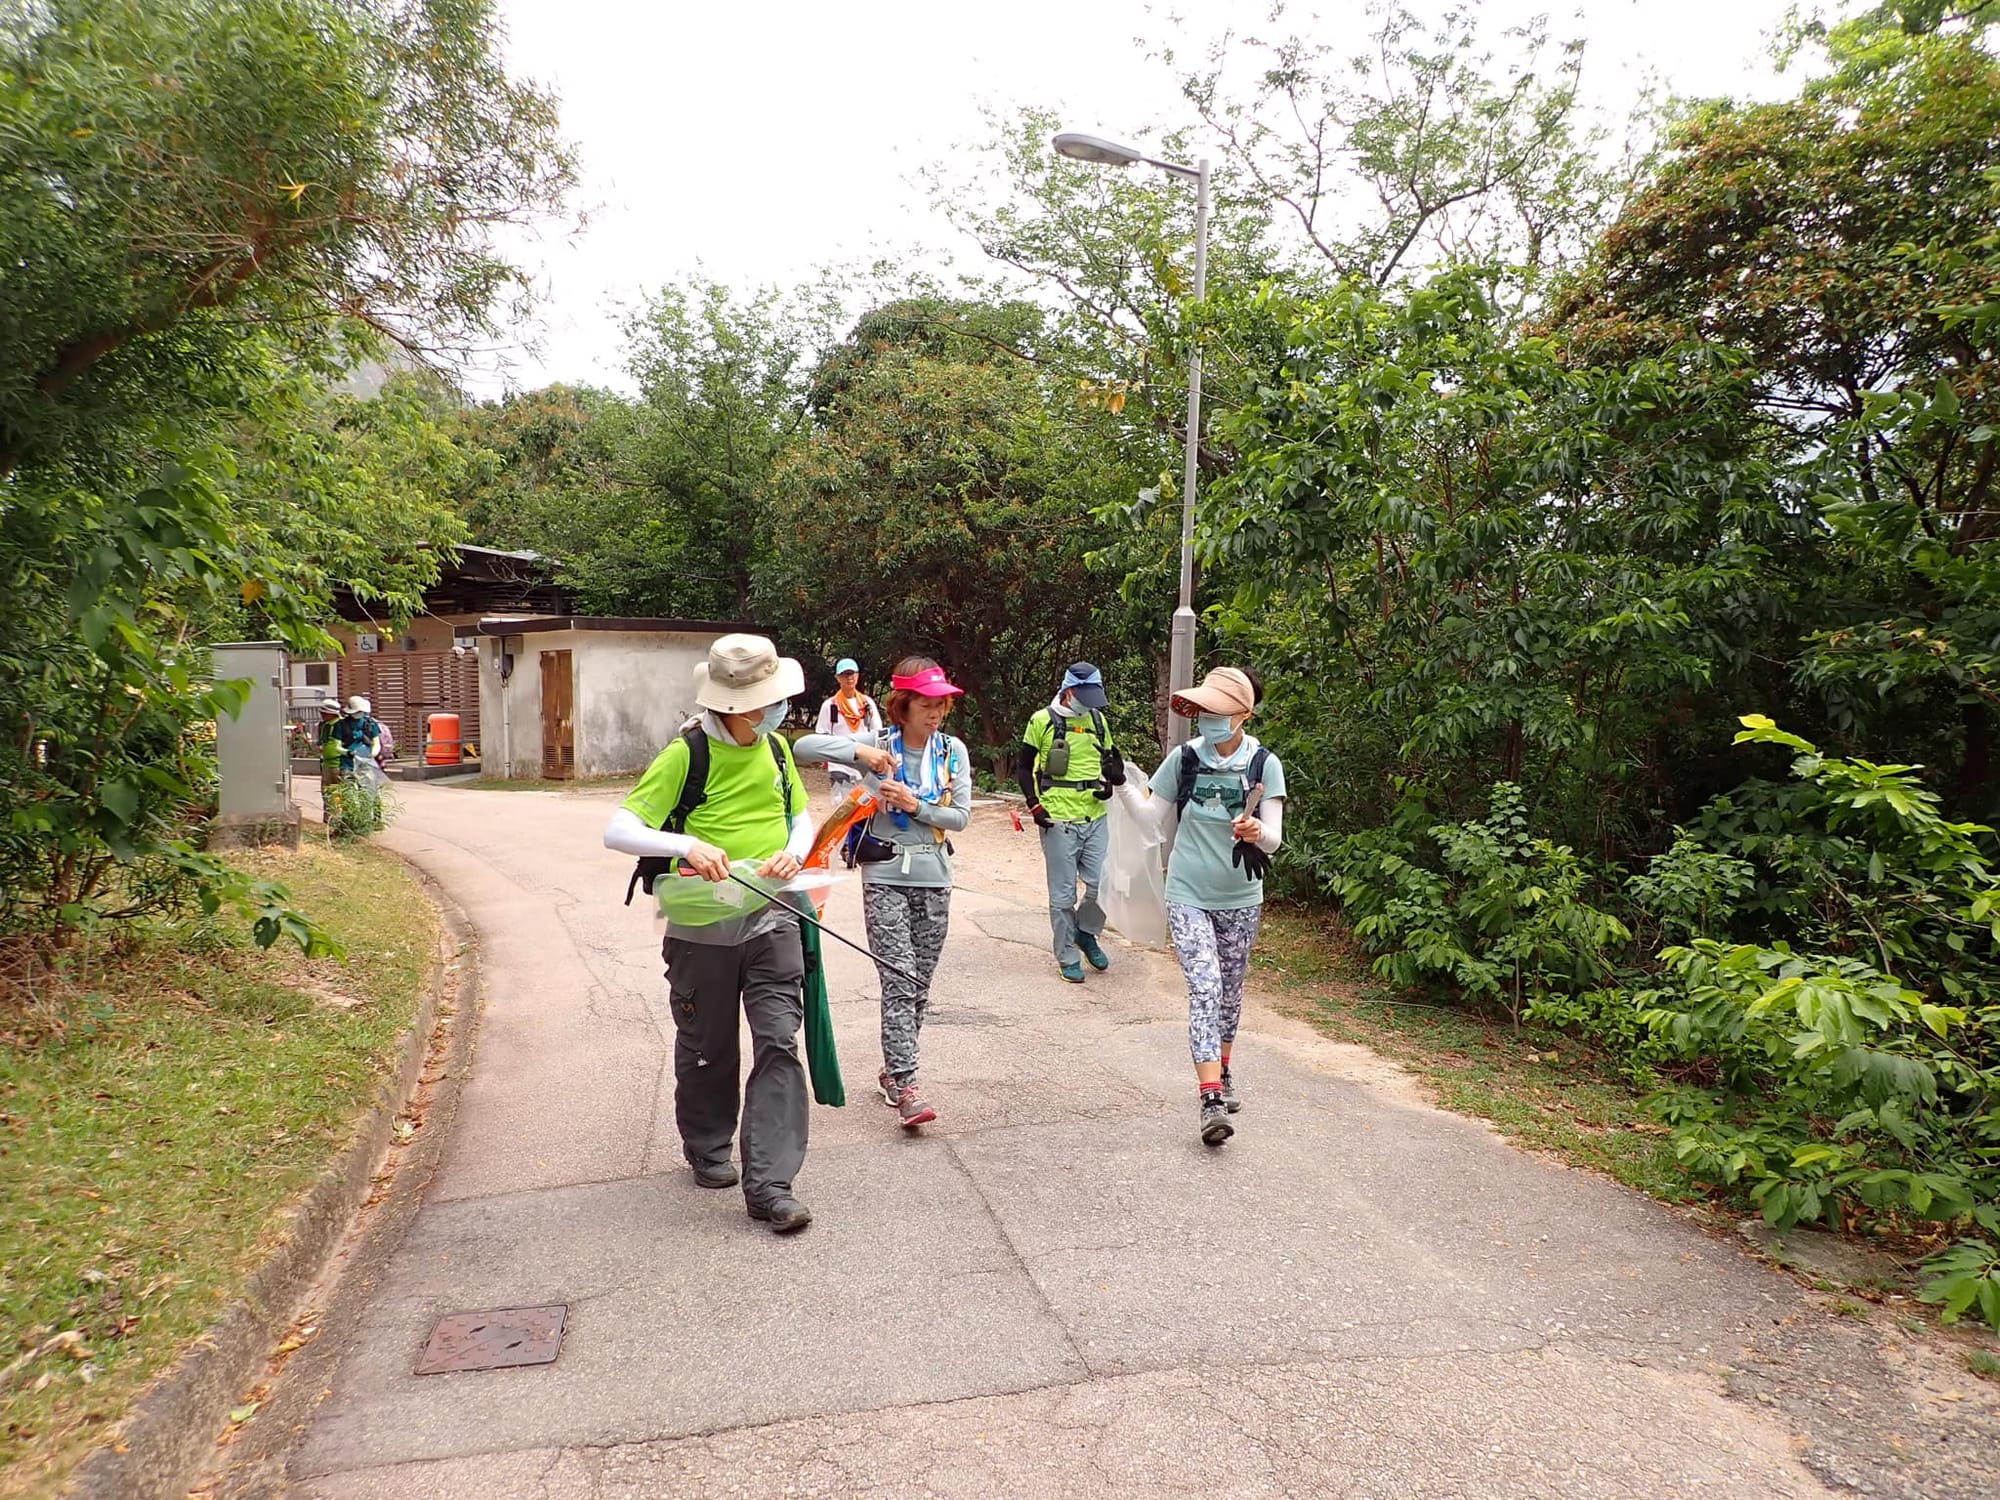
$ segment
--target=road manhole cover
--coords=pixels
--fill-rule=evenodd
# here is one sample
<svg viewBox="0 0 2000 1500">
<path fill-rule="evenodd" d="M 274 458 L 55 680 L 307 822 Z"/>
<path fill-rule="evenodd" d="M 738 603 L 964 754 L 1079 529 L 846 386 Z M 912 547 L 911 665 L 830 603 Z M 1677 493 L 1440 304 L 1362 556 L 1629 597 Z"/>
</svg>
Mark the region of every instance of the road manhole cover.
<svg viewBox="0 0 2000 1500">
<path fill-rule="evenodd" d="M 488 1370 L 553 1362 L 557 1356 L 565 1325 L 566 1305 L 549 1306 L 451 1314 L 438 1321 L 415 1372 L 419 1375 Z"/>
</svg>

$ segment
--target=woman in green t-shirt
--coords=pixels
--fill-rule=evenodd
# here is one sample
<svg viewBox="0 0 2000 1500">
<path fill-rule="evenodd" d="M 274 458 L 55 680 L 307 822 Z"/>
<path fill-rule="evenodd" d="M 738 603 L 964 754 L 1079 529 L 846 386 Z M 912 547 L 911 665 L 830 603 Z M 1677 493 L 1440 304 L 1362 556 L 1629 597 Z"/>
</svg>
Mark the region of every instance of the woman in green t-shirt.
<svg viewBox="0 0 2000 1500">
<path fill-rule="evenodd" d="M 1145 790 L 1127 786 L 1121 793 L 1136 816 L 1155 825 L 1174 825 L 1166 888 L 1168 924 L 1188 988 L 1190 1048 L 1199 1086 L 1201 1139 L 1217 1146 L 1234 1134 L 1229 1116 L 1241 1107 L 1230 1068 L 1250 953 L 1261 917 L 1264 873 L 1281 842 L 1285 783 L 1282 763 L 1243 728 L 1262 698 L 1258 682 L 1246 671 L 1224 666 L 1208 673 L 1202 684 L 1175 696 L 1171 710 L 1196 721 L 1198 737 L 1166 756 Z"/>
</svg>

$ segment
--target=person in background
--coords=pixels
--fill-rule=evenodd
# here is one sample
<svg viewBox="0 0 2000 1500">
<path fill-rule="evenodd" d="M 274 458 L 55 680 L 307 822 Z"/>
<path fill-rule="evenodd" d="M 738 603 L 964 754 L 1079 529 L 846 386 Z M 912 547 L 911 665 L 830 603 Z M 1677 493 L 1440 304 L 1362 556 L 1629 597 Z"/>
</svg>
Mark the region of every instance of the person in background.
<svg viewBox="0 0 2000 1500">
<path fill-rule="evenodd" d="M 872 744 L 880 742 L 884 727 L 880 711 L 874 700 L 859 689 L 859 665 L 853 658 L 842 658 L 836 665 L 837 691 L 823 702 L 816 725 L 817 736 L 841 736 L 854 741 L 865 736 Z M 828 758 L 829 775 L 835 796 L 839 797 L 859 780 L 859 774 L 851 764 Z"/>
<path fill-rule="evenodd" d="M 1204 1144 L 1219 1145 L 1235 1132 L 1229 1117 L 1241 1107 L 1230 1066 L 1250 954 L 1261 918 L 1264 874 L 1281 843 L 1285 780 L 1281 761 L 1244 730 L 1262 698 L 1261 686 L 1249 672 L 1222 666 L 1171 701 L 1174 713 L 1194 719 L 1198 737 L 1166 756 L 1146 789 L 1126 788 L 1126 804 L 1142 821 L 1173 831 L 1165 891 L 1170 931 L 1188 990 L 1190 1047 L 1199 1089 L 1199 1133 Z"/>
<path fill-rule="evenodd" d="M 1063 979 L 1076 984 L 1084 982 L 1083 960 L 1101 972 L 1109 967 L 1109 959 L 1098 939 L 1106 920 L 1098 898 L 1108 843 L 1105 803 L 1125 780 L 1124 761 L 1115 749 L 1103 712 L 1108 702 L 1099 670 L 1089 662 L 1076 662 L 1069 667 L 1054 701 L 1031 717 L 1016 756 L 1017 780 L 1039 831 L 1047 883 L 1054 952 Z"/>
<path fill-rule="evenodd" d="M 804 1163 L 808 1130 L 807 1075 L 796 1043 L 804 1018 L 804 956 L 797 918 L 773 902 L 730 928 L 727 941 L 700 940 L 670 927 L 663 945 L 675 1030 L 675 1114 L 684 1154 L 699 1185 L 722 1190 L 740 1181 L 730 1155 L 740 1116 L 742 1182 L 747 1213 L 782 1235 L 809 1225 L 812 1215 L 794 1194 L 794 1179 Z M 730 879 L 732 861 L 750 861 L 765 879 L 783 882 L 797 876 L 814 834 L 804 788 L 780 725 L 804 682 L 802 668 L 762 636 L 735 634 L 720 637 L 694 672 L 695 700 L 704 712 L 661 751 L 605 828 L 604 846 L 642 858 L 674 861 L 664 880 L 690 875 L 718 884 Z M 747 1084 L 740 1084 L 739 1026 L 746 1017 L 754 1051 Z"/>
<path fill-rule="evenodd" d="M 969 826 L 972 796 L 971 760 L 962 740 L 941 731 L 952 702 L 962 692 L 932 658 L 911 655 L 897 664 L 887 702 L 888 731 L 870 735 L 819 734 L 803 737 L 794 749 L 801 760 L 864 766 L 868 788 L 882 806 L 862 828 L 855 847 L 862 874 L 866 929 L 871 950 L 915 978 L 880 969 L 882 1066 L 877 1087 L 885 1103 L 897 1108 L 901 1125 L 910 1130 L 937 1118 L 918 1083 L 920 1031 L 929 1005 L 931 983 L 947 933 L 953 880 L 949 835 Z"/>
<path fill-rule="evenodd" d="M 341 762 L 344 750 L 334 733 L 334 726 L 341 714 L 339 704 L 331 699 L 321 702 L 319 711 L 320 719 L 318 732 L 321 768 L 322 818 L 330 827 L 333 821 L 332 808 L 335 784 L 341 776 Z"/>
<path fill-rule="evenodd" d="M 372 715 L 372 703 L 368 698 L 355 694 L 347 700 L 346 711 L 332 722 L 325 732 L 340 748 L 339 769 L 344 774 L 353 774 L 357 756 L 379 763 L 382 747 L 383 727 Z"/>
</svg>

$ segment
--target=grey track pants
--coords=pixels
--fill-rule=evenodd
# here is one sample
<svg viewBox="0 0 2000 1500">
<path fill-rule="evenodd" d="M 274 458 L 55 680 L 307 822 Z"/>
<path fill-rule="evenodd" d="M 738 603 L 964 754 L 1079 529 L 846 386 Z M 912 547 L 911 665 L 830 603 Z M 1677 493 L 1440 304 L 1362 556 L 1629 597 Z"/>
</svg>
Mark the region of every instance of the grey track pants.
<svg viewBox="0 0 2000 1500">
<path fill-rule="evenodd" d="M 691 1164 L 718 1165 L 727 1162 L 739 1121 L 739 1010 L 748 1021 L 754 1052 L 747 1082 L 742 1086 L 740 1111 L 742 1178 L 746 1201 L 760 1205 L 789 1192 L 804 1160 L 808 1131 L 807 1074 L 799 1053 L 798 1034 L 803 1022 L 803 954 L 797 925 L 789 920 L 773 931 L 734 947 L 694 943 L 668 936 L 663 946 L 676 1032 L 674 1055 L 676 1120 L 685 1155 Z"/>
<path fill-rule="evenodd" d="M 1098 899 L 1108 847 L 1109 819 L 1100 818 L 1084 822 L 1058 822 L 1039 833 L 1045 867 L 1054 954 L 1060 964 L 1079 964 L 1083 958 L 1077 940 L 1079 933 L 1093 938 L 1102 932 L 1107 919 Z"/>
</svg>

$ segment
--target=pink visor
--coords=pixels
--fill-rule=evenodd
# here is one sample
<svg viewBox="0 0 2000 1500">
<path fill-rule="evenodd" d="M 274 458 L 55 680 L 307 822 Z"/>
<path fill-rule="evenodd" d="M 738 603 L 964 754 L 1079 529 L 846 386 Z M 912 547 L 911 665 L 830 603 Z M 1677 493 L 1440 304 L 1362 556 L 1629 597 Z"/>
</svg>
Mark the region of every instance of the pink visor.
<svg viewBox="0 0 2000 1500">
<path fill-rule="evenodd" d="M 950 683 L 943 669 L 937 666 L 931 666 L 911 675 L 892 675 L 891 688 L 898 691 L 908 691 L 927 698 L 935 698 L 961 695 L 964 690 Z"/>
</svg>

